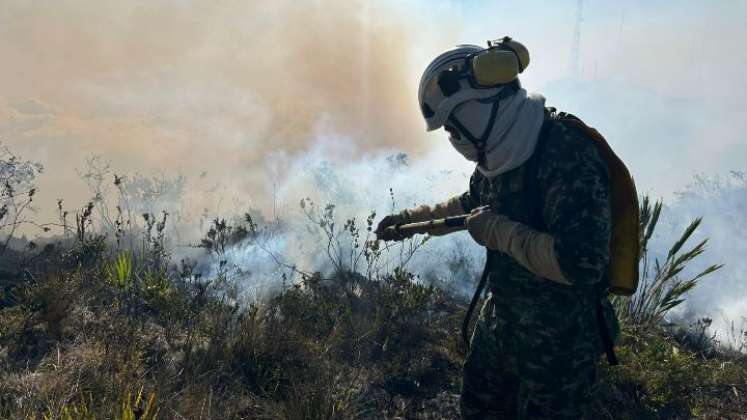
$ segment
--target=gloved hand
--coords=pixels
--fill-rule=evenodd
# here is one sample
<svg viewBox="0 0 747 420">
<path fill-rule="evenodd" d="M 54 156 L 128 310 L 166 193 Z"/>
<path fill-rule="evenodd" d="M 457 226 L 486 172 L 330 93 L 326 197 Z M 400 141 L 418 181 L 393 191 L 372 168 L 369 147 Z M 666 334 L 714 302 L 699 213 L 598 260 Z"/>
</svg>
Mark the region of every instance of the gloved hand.
<svg viewBox="0 0 747 420">
<path fill-rule="evenodd" d="M 473 238 L 477 243 L 490 249 L 507 252 L 510 236 L 513 232 L 515 223 L 505 216 L 494 212 L 487 207 L 480 207 L 473 210 L 465 222 L 468 231 Z"/>
<path fill-rule="evenodd" d="M 401 213 L 396 213 L 384 217 L 379 223 L 374 233 L 376 234 L 378 240 L 391 241 L 401 241 L 412 235 L 402 234 L 393 230 L 387 230 L 388 227 L 404 224 L 409 222 L 405 214 Z"/>
<path fill-rule="evenodd" d="M 379 223 L 375 231 L 377 239 L 386 241 L 391 240 L 398 241 L 403 240 L 414 235 L 394 232 L 386 231 L 386 227 L 395 226 L 401 224 L 420 222 L 428 220 L 448 217 L 462 214 L 461 195 L 453 197 L 446 201 L 432 206 L 426 205 L 422 205 L 415 208 L 407 209 L 399 213 L 390 215 L 383 218 Z M 459 230 L 459 228 L 445 227 L 443 228 L 434 230 L 428 233 L 434 236 L 444 235 Z"/>
</svg>

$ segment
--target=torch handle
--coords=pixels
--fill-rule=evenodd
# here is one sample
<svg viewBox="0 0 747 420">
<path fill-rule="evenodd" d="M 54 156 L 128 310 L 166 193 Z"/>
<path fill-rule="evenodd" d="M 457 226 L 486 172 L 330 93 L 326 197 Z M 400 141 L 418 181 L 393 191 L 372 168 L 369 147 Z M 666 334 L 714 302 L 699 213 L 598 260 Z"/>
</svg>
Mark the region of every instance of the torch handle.
<svg viewBox="0 0 747 420">
<path fill-rule="evenodd" d="M 426 234 L 436 229 L 445 227 L 456 228 L 455 231 L 466 229 L 465 224 L 465 220 L 470 215 L 466 214 L 455 216 L 439 219 L 435 219 L 421 222 L 411 223 L 387 227 L 386 230 L 403 235 L 408 236 L 416 234 Z"/>
</svg>

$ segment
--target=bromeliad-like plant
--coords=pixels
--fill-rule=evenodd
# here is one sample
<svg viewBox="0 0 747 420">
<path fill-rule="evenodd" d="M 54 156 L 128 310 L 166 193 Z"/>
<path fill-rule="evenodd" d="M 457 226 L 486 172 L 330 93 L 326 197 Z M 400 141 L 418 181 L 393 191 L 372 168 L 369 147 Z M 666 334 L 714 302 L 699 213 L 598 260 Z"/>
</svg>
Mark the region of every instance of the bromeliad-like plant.
<svg viewBox="0 0 747 420">
<path fill-rule="evenodd" d="M 157 406 L 156 401 L 156 394 L 151 392 L 149 396 L 143 395 L 143 387 L 141 386 L 136 396 L 133 396 L 131 392 L 128 392 L 126 396 L 121 402 L 120 420 L 153 420 L 157 419 L 160 410 Z"/>
<path fill-rule="evenodd" d="M 129 391 L 120 396 L 119 406 L 113 410 L 113 419 L 118 420 L 157 420 L 160 409 L 157 404 L 156 393 L 144 394 L 144 388 L 142 385 L 136 395 Z M 50 409 L 48 413 L 41 416 L 45 420 L 59 419 L 64 420 L 94 420 L 98 418 L 95 408 L 95 403 L 93 395 L 89 393 L 80 402 L 67 404 L 62 407 L 57 415 Z"/>
<path fill-rule="evenodd" d="M 125 252 L 120 254 L 112 264 L 106 268 L 107 279 L 110 284 L 120 290 L 123 291 L 130 289 L 132 282 L 132 258 L 130 254 Z"/>
<path fill-rule="evenodd" d="M 687 264 L 704 252 L 708 239 L 705 239 L 690 249 L 683 252 L 683 248 L 702 222 L 702 218 L 697 218 L 688 225 L 680 237 L 670 248 L 663 262 L 649 255 L 648 245 L 658 223 L 662 209 L 662 201 L 657 201 L 652 206 L 648 197 L 643 197 L 640 209 L 640 230 L 641 246 L 639 266 L 641 271 L 640 282 L 637 293 L 630 298 L 617 296 L 613 299 L 619 319 L 626 324 L 644 327 L 656 325 L 662 321 L 666 313 L 686 300 L 686 293 L 695 287 L 702 278 L 720 269 L 723 264 L 713 264 L 696 274 L 682 278 L 682 273 Z"/>
</svg>

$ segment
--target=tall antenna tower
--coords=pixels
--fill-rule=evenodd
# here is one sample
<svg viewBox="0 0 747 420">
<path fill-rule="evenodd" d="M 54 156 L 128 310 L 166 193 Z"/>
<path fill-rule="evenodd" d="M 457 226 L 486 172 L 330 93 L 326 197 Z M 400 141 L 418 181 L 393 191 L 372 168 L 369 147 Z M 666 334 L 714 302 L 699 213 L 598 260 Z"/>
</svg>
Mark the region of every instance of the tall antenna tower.
<svg viewBox="0 0 747 420">
<path fill-rule="evenodd" d="M 577 4 L 575 24 L 570 60 L 570 76 L 575 79 L 580 79 L 580 57 L 581 25 L 583 21 L 583 0 L 577 0 Z"/>
</svg>

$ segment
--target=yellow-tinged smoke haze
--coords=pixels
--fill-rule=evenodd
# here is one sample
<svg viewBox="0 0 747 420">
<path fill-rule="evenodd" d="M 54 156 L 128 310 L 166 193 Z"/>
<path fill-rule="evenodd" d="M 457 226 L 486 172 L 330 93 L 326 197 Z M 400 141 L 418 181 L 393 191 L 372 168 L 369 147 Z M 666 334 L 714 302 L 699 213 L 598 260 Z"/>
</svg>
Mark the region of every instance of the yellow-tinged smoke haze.
<svg viewBox="0 0 747 420">
<path fill-rule="evenodd" d="M 54 216 L 55 200 L 63 197 L 70 206 L 83 204 L 91 196 L 75 169 L 84 167 L 86 156 L 101 155 L 117 174 L 183 174 L 189 178 L 206 173 L 200 180 L 217 193 L 210 197 L 200 194 L 200 207 L 214 211 L 221 198 L 241 199 L 257 209 L 270 210 L 278 186 L 290 175 L 294 160 L 304 159 L 322 143 L 326 160 L 337 162 L 365 161 L 373 154 L 405 152 L 436 170 L 469 170 L 468 165 L 450 149 L 442 133 L 425 134 L 416 101 L 418 76 L 431 58 L 450 46 L 510 34 L 529 46 L 533 62 L 521 77 L 526 89 L 547 95 L 548 104 L 576 114 L 601 130 L 635 174 L 641 190 L 669 198 L 691 179 L 693 173 L 739 169 L 746 155 L 742 74 L 747 58 L 738 48 L 744 31 L 741 18 L 747 11 L 743 5 L 725 2 L 715 9 L 693 1 L 678 7 L 664 4 L 585 2 L 580 28 L 578 75 L 569 75 L 577 1 L 543 2 L 366 1 L 260 2 L 232 1 L 100 1 L 64 0 L 44 3 L 15 0 L 0 0 L 0 141 L 17 154 L 43 163 L 48 170 L 38 180 L 40 191 L 37 204 L 42 219 Z M 302 188 L 287 199 L 293 203 L 307 193 Z"/>
<path fill-rule="evenodd" d="M 84 167 L 86 155 L 99 155 L 111 162 L 114 172 L 203 174 L 224 186 L 224 194 L 253 197 L 253 206 L 268 209 L 270 185 L 287 170 L 276 158 L 272 168 L 266 166 L 268 155 L 292 157 L 306 152 L 323 132 L 345 138 L 341 147 L 328 147 L 329 159 L 348 159 L 373 150 L 390 149 L 422 153 L 424 135 L 416 101 L 416 73 L 410 69 L 410 54 L 419 33 L 406 24 L 407 9 L 357 1 L 277 2 L 218 1 L 214 2 L 86 1 L 32 2 L 3 0 L 0 9 L 0 140 L 22 157 L 43 162 L 47 172 L 37 182 L 47 200 L 39 199 L 40 213 L 58 197 L 72 203 L 83 203 L 90 195 L 74 169 Z M 448 33 L 442 32 L 428 40 L 448 45 Z"/>
<path fill-rule="evenodd" d="M 104 193 L 115 197 L 114 174 L 128 176 L 134 189 L 152 199 L 150 177 L 164 178 L 171 187 L 147 206 L 132 206 L 144 211 L 170 210 L 172 226 L 188 230 L 174 241 L 181 245 L 206 231 L 206 218 L 235 216 L 250 208 L 293 224 L 289 234 L 269 241 L 285 261 L 313 270 L 320 269 L 319 238 L 310 238 L 297 202 L 310 195 L 320 207 L 334 202 L 339 220 L 352 215 L 361 223 L 372 209 L 384 213 L 417 204 L 437 202 L 466 189 L 471 166 L 452 150 L 442 132 L 425 133 L 416 98 L 419 75 L 433 57 L 453 45 L 509 35 L 526 44 L 533 58 L 521 78 L 524 87 L 547 96 L 547 104 L 575 114 L 600 130 L 634 175 L 640 192 L 667 199 L 663 225 L 652 240 L 661 255 L 693 217 L 705 216 L 699 239 L 709 238 L 709 247 L 698 264 L 725 263 L 724 269 L 689 295 L 685 317 L 710 316 L 717 320 L 747 318 L 744 253 L 747 236 L 744 213 L 747 190 L 747 103 L 745 99 L 747 56 L 743 51 L 747 5 L 743 2 L 627 2 L 593 1 L 546 1 L 411 0 L 399 1 L 164 1 L 0 0 L 0 143 L 20 157 L 42 163 L 33 218 L 39 222 L 56 221 L 58 197 L 69 210 L 78 209 L 95 196 L 84 180 L 89 156 L 102 156 L 94 165 L 112 164 L 103 181 Z M 484 252 L 465 233 L 430 240 L 409 267 L 420 274 L 436 271 L 455 283 L 470 285 Z M 264 270 L 261 277 L 277 283 L 279 266 L 264 253 L 250 247 L 235 247 L 228 258 L 234 264 Z M 457 256 L 470 257 L 459 276 L 436 264 Z M 22 233 L 35 234 L 39 231 L 27 224 Z M 390 202 L 389 187 L 394 188 L 395 202 Z M 578 23 L 579 44 L 573 44 Z M 240 280 L 249 286 L 255 278 Z"/>
</svg>

